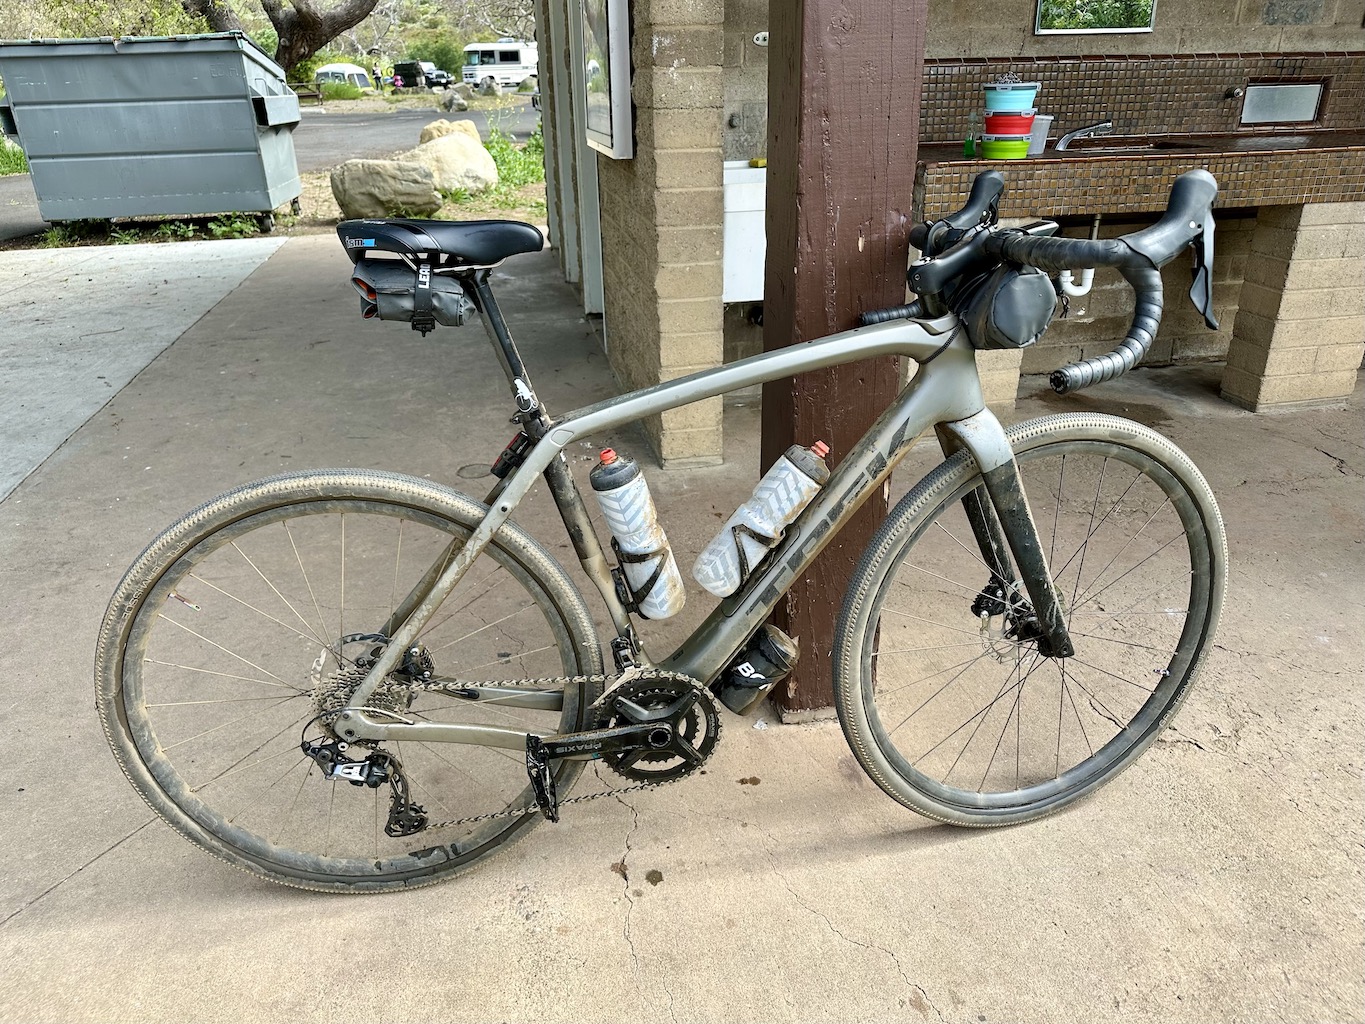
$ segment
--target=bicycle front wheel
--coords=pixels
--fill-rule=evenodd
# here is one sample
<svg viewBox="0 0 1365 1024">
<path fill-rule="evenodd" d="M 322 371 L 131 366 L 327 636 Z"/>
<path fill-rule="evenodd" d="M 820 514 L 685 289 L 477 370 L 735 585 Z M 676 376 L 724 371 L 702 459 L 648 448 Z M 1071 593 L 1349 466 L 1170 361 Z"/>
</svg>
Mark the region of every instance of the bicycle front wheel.
<svg viewBox="0 0 1365 1024">
<path fill-rule="evenodd" d="M 366 663 L 384 644 L 383 625 L 432 566 L 450 557 L 452 543 L 470 536 L 486 507 L 429 481 L 373 472 L 321 471 L 263 480 L 216 498 L 167 529 L 134 564 L 117 589 L 101 630 L 96 666 L 98 704 L 109 741 L 125 773 L 150 805 L 181 834 L 210 852 L 272 880 L 309 888 L 353 891 L 412 887 L 436 881 L 500 849 L 535 822 L 523 753 L 496 747 L 411 741 L 352 744 L 346 757 L 357 761 L 379 751 L 397 760 L 411 796 L 436 824 L 495 814 L 483 820 L 432 827 L 405 838 L 386 835 L 391 789 L 326 780 L 318 763 L 299 748 L 304 735 L 326 737 L 325 721 L 351 698 Z M 437 677 L 468 681 L 518 681 L 578 677 L 540 710 L 442 693 L 379 689 L 367 704 L 381 719 L 499 726 L 545 734 L 579 729 L 602 672 L 599 646 L 583 599 L 553 558 L 510 523 L 501 529 L 419 636 L 423 667 Z M 557 766 L 557 786 L 566 793 L 581 767 L 565 760 Z"/>
<path fill-rule="evenodd" d="M 1029 612 L 1022 584 L 1012 590 L 1008 609 L 981 597 L 996 580 L 983 561 L 961 501 L 983 483 L 972 459 L 960 452 L 928 476 L 897 505 L 864 555 L 842 611 L 834 679 L 839 716 L 847 739 L 867 774 L 891 797 L 932 818 L 957 825 L 994 826 L 1026 821 L 1054 812 L 1111 780 L 1150 746 L 1186 695 L 1215 633 L 1226 577 L 1226 542 L 1221 517 L 1207 484 L 1191 461 L 1169 441 L 1145 427 L 1119 418 L 1065 414 L 1019 424 L 1008 433 L 1076 653 L 1064 659 L 1046 657 L 1014 627 Z"/>
</svg>

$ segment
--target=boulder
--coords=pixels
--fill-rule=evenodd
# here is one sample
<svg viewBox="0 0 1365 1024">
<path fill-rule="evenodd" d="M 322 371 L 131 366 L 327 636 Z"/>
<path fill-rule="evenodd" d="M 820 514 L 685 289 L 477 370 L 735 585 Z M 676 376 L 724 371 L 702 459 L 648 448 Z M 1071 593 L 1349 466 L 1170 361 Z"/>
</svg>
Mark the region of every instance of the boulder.
<svg viewBox="0 0 1365 1024">
<path fill-rule="evenodd" d="M 499 179 L 497 168 L 490 154 L 477 139 L 458 129 L 448 134 L 438 137 L 396 157 L 400 161 L 421 165 L 431 172 L 437 189 L 444 192 L 462 189 L 471 193 L 482 191 L 497 184 Z"/>
<path fill-rule="evenodd" d="M 435 214 L 444 202 L 438 191 L 432 170 L 420 163 L 404 160 L 381 160 L 351 159 L 334 168 L 331 173 L 332 192 L 346 219 L 400 215 L 421 216 Z"/>
<path fill-rule="evenodd" d="M 489 96 L 501 96 L 503 92 L 501 85 L 490 77 L 480 85 L 478 90 L 480 95 Z"/>
<path fill-rule="evenodd" d="M 469 105 L 468 100 L 451 91 L 447 91 L 441 100 L 441 107 L 447 111 L 465 111 L 469 109 Z"/>
<path fill-rule="evenodd" d="M 460 82 L 453 87 L 453 91 L 461 98 L 467 100 L 472 98 L 474 94 L 474 87 L 464 82 Z"/>
<path fill-rule="evenodd" d="M 459 132 L 467 135 L 473 140 L 482 144 L 479 133 L 473 122 L 467 119 L 452 121 L 445 119 L 439 119 L 428 124 L 422 129 L 419 139 L 419 144 L 424 144 L 435 139 Z"/>
<path fill-rule="evenodd" d="M 538 87 L 538 77 L 533 75 L 522 80 L 518 87 L 518 91 L 523 92 L 534 92 Z"/>
</svg>

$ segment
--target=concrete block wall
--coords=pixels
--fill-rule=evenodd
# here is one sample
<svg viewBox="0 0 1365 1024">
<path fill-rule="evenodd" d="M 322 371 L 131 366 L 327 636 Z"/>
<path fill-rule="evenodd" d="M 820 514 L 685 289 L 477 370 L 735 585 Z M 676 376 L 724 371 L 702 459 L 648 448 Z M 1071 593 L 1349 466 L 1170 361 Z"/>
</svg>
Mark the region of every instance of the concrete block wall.
<svg viewBox="0 0 1365 1024">
<path fill-rule="evenodd" d="M 724 160 L 748 160 L 766 155 L 768 118 L 767 114 L 768 50 L 754 43 L 754 35 L 768 29 L 768 0 L 726 0 L 724 31 L 724 95 L 725 125 L 723 133 Z"/>
<path fill-rule="evenodd" d="M 1257 216 L 1235 329 L 1222 384 L 1223 397 L 1251 410 L 1329 402 L 1352 393 L 1365 348 L 1365 202 L 1262 208 Z"/>
<path fill-rule="evenodd" d="M 1164 309 L 1160 331 L 1142 365 L 1153 366 L 1223 359 L 1229 348 L 1245 268 L 1256 223 L 1255 210 L 1216 210 L 1214 278 L 1215 314 L 1220 324 L 1219 331 L 1210 331 L 1188 298 L 1191 262 L 1188 255 L 1180 255 L 1162 270 Z M 1046 373 L 1068 362 L 1110 351 L 1125 334 L 1134 312 L 1133 290 L 1116 270 L 1101 268 L 1096 271 L 1091 293 L 1072 300 L 1068 317 L 1054 321 L 1044 338 L 1024 351 L 1020 370 L 1025 374 Z M 1161 214 L 1156 210 L 1148 217 L 1103 219 L 1099 237 L 1115 237 L 1151 225 Z M 1068 217 L 1062 221 L 1065 235 L 1088 236 L 1089 221 Z"/>
<path fill-rule="evenodd" d="M 721 364 L 723 349 L 721 289 L 722 210 L 723 2 L 719 0 L 650 0 L 633 4 L 632 53 L 636 156 L 627 162 L 598 157 L 608 360 L 623 389 L 641 388 Z M 665 465 L 712 464 L 721 461 L 721 398 L 715 398 L 646 420 L 645 429 L 660 461 Z"/>
</svg>

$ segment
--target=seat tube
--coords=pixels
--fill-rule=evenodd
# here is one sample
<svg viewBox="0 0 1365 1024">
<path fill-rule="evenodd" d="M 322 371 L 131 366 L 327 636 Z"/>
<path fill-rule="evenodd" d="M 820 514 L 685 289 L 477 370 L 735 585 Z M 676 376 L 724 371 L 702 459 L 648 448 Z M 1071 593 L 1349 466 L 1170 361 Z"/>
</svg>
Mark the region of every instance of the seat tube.
<svg viewBox="0 0 1365 1024">
<path fill-rule="evenodd" d="M 1070 657 L 1074 652 L 1059 599 L 1028 504 L 1012 450 L 999 422 L 987 409 L 970 417 L 942 425 L 942 429 L 971 452 L 981 471 L 984 485 L 1000 527 L 1029 596 L 1041 633 L 1038 638 L 1040 654 L 1051 657 Z"/>
</svg>

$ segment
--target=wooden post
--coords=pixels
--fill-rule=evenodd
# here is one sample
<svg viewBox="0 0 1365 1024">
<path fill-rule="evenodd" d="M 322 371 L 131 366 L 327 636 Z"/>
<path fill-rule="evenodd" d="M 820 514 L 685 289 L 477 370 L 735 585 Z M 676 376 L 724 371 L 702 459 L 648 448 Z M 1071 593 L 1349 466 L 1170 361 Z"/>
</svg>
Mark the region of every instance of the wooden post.
<svg viewBox="0 0 1365 1024">
<path fill-rule="evenodd" d="M 769 56 L 769 122 L 764 347 L 768 351 L 853 327 L 860 311 L 903 303 L 917 153 L 927 0 L 792 0 L 771 5 Z M 761 459 L 765 469 L 790 445 L 823 439 L 831 446 L 831 466 L 852 446 L 897 392 L 901 373 L 894 356 L 836 368 L 764 386 Z M 788 711 L 831 705 L 831 654 L 838 611 L 857 560 L 887 510 L 880 494 L 869 501 L 779 605 L 774 622 L 801 641 L 799 668 L 774 697 Z"/>
</svg>

